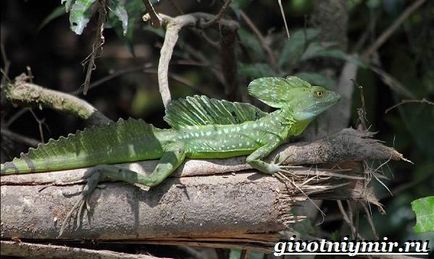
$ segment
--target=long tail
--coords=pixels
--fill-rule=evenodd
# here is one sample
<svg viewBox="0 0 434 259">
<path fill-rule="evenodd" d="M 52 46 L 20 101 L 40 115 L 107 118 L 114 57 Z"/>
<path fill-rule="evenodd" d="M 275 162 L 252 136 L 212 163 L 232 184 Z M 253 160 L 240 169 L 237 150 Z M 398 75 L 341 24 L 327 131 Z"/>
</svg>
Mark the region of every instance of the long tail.
<svg viewBox="0 0 434 259">
<path fill-rule="evenodd" d="M 45 144 L 41 144 L 36 148 L 30 148 L 27 153 L 21 153 L 20 157 L 14 158 L 12 161 L 1 164 L 1 175 L 51 171 L 71 169 L 94 166 L 100 164 L 110 164 L 152 159 L 160 158 L 162 152 L 162 148 L 157 135 L 164 132 L 141 120 L 132 119 L 122 120 L 103 126 L 88 128 L 82 131 L 78 131 L 74 134 L 70 134 L 66 137 L 61 137 L 57 140 L 51 139 Z"/>
</svg>

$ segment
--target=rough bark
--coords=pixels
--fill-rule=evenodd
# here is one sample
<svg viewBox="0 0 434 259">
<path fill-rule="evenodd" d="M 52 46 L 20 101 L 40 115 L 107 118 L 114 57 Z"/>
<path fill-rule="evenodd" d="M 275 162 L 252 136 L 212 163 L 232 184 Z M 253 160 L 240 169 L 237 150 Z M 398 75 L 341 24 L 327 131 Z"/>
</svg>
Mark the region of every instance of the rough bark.
<svg viewBox="0 0 434 259">
<path fill-rule="evenodd" d="M 73 222 L 68 226 L 64 233 L 58 240 L 82 240 L 135 242 L 186 243 L 190 242 L 206 244 L 222 247 L 234 246 L 261 249 L 268 248 L 279 239 L 278 232 L 290 228 L 291 224 L 303 219 L 303 215 L 294 217 L 290 212 L 296 202 L 306 200 L 305 195 L 299 192 L 297 188 L 287 186 L 275 178 L 255 173 L 240 173 L 231 175 L 171 178 L 158 187 L 147 191 L 121 183 L 107 183 L 106 188 L 95 191 L 90 200 L 91 208 L 88 215 L 82 218 L 78 228 Z M 65 197 L 63 193 L 75 193 L 81 190 L 81 185 L 64 186 L 24 185 L 3 185 L 1 189 L 2 204 L 1 208 L 2 218 L 1 231 L 3 239 L 18 238 L 24 240 L 56 240 L 62 223 L 68 212 L 78 200 L 79 196 Z M 361 192 L 355 192 L 354 187 L 359 180 L 345 179 L 324 179 L 320 177 L 310 185 L 303 187 L 305 193 L 313 197 L 318 196 L 331 199 L 362 199 Z M 319 174 L 326 173 L 319 170 Z"/>
</svg>

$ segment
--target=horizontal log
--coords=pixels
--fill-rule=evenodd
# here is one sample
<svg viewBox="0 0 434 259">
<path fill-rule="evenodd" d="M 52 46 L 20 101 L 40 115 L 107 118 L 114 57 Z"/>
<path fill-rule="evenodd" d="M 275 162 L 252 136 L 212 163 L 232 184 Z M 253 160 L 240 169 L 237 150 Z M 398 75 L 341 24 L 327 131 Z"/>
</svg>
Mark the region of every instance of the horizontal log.
<svg viewBox="0 0 434 259">
<path fill-rule="evenodd" d="M 83 185 L 59 186 L 35 185 L 13 185 L 3 184 L 1 190 L 1 213 L 2 217 L 1 232 L 2 239 L 43 240 L 93 240 L 111 242 L 143 242 L 175 244 L 189 244 L 216 247 L 243 247 L 259 249 L 270 248 L 279 238 L 279 231 L 290 229 L 292 224 L 305 218 L 299 215 L 295 216 L 291 214 L 291 210 L 298 202 L 306 200 L 306 196 L 275 178 L 252 172 L 211 176 L 170 178 L 162 184 L 147 191 L 122 183 L 107 183 L 104 189 L 97 189 L 90 199 L 91 208 L 88 215 L 82 218 L 81 224 L 76 230 L 73 221 L 66 229 L 63 235 L 58 239 L 60 227 L 68 212 L 78 200 L 78 196 L 65 197 L 63 193 L 72 193 L 80 191 Z M 353 187 L 358 180 L 351 179 L 327 180 L 320 178 L 303 187 L 305 193 L 312 195 L 320 194 L 327 198 L 344 199 L 354 199 L 356 194 Z M 318 170 L 319 174 L 328 172 Z"/>
</svg>

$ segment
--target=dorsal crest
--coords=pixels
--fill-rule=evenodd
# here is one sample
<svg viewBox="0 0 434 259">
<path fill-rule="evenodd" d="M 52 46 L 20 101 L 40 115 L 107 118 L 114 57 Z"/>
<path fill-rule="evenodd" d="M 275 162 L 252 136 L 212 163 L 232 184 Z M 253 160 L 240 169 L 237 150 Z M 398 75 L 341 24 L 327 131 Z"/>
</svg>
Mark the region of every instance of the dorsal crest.
<svg viewBox="0 0 434 259">
<path fill-rule="evenodd" d="M 261 101 L 270 106 L 276 108 L 281 108 L 293 98 L 297 98 L 291 94 L 291 89 L 298 88 L 311 88 L 311 85 L 307 82 L 295 76 L 290 76 L 285 78 L 279 77 L 265 77 L 256 79 L 251 82 L 248 87 L 249 94 L 257 98 Z"/>
<path fill-rule="evenodd" d="M 248 103 L 230 102 L 225 100 L 221 100 L 195 95 L 173 101 L 168 106 L 164 119 L 169 125 L 175 129 L 185 128 L 189 126 L 206 125 L 221 125 L 238 124 L 247 121 L 253 121 L 263 117 L 268 114 L 258 108 Z"/>
</svg>

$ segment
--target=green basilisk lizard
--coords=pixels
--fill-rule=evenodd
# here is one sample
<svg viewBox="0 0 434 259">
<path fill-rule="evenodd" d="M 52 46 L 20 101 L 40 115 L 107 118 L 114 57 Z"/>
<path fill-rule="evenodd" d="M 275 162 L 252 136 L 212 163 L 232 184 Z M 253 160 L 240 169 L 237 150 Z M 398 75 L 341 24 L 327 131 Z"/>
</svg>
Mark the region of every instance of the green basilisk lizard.
<svg viewBox="0 0 434 259">
<path fill-rule="evenodd" d="M 159 129 L 140 120 L 131 119 L 123 120 L 103 126 L 88 128 L 55 140 L 51 139 L 48 143 L 39 145 L 36 149 L 32 148 L 25 154 L 1 165 L 1 175 L 42 172 L 91 167 L 84 176 L 87 183 L 82 192 L 81 207 L 84 204 L 99 182 L 105 180 L 120 181 L 150 187 L 158 185 L 178 168 L 186 158 L 197 158 L 201 159 L 224 158 L 247 155 L 246 162 L 254 168 L 266 174 L 274 174 L 284 167 L 278 163 L 265 163 L 264 158 L 291 136 L 299 135 L 316 116 L 336 103 L 340 97 L 337 93 L 318 86 L 314 86 L 296 77 L 285 77 L 287 78 L 267 77 L 254 80 L 248 86 L 249 93 L 271 107 L 276 108 L 275 112 L 267 113 L 250 104 L 211 99 L 205 96 L 195 96 L 173 101 L 167 108 L 164 119 L 173 128 L 169 129 Z M 159 162 L 151 174 L 146 176 L 125 168 L 117 167 L 112 164 L 158 159 Z"/>
</svg>

